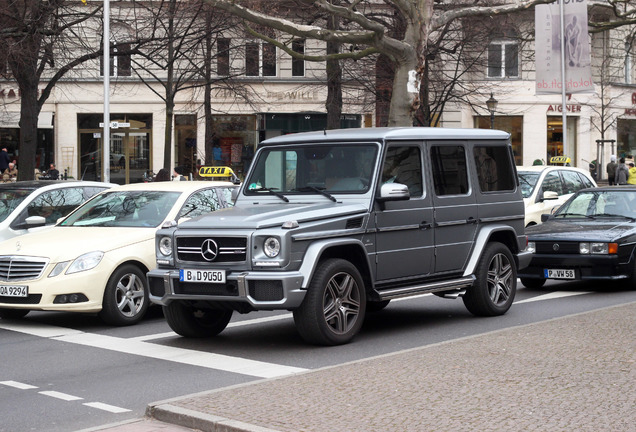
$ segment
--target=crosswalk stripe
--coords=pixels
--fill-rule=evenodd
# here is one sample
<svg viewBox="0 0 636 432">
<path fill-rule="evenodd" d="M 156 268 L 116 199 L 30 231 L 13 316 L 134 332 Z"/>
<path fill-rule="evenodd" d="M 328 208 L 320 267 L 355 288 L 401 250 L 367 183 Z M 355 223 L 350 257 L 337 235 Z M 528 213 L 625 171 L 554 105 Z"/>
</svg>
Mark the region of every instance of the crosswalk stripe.
<svg viewBox="0 0 636 432">
<path fill-rule="evenodd" d="M 0 328 L 65 342 L 147 357 L 207 368 L 220 370 L 263 378 L 273 378 L 303 372 L 307 369 L 253 360 L 237 357 L 167 346 L 163 346 L 142 341 L 84 332 L 52 326 L 44 325 L 28 321 L 11 322 L 0 322 Z"/>
<path fill-rule="evenodd" d="M 588 294 L 591 292 L 577 292 L 573 291 L 569 292 L 557 291 L 558 292 L 553 292 L 519 301 L 515 301 L 514 304 L 519 304 L 532 302 L 548 300 L 580 295 Z"/>
<path fill-rule="evenodd" d="M 55 391 L 42 391 L 38 393 L 40 394 L 52 397 L 63 400 L 68 401 L 82 400 L 83 398 Z"/>
</svg>

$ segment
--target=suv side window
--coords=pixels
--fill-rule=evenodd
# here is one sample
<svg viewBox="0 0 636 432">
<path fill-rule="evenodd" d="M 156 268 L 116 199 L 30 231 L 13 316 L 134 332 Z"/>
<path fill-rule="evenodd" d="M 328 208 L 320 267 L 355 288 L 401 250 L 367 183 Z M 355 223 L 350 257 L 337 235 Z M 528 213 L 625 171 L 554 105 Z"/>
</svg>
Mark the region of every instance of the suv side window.
<svg viewBox="0 0 636 432">
<path fill-rule="evenodd" d="M 186 201 L 179 214 L 179 218 L 187 214 L 187 217 L 192 218 L 214 211 L 222 207 L 215 189 L 208 189 L 199 191 L 191 195 Z"/>
<path fill-rule="evenodd" d="M 422 169 L 420 148 L 416 146 L 396 146 L 388 148 L 382 172 L 382 183 L 400 183 L 408 186 L 410 197 L 421 197 L 423 192 Z"/>
<path fill-rule="evenodd" d="M 499 146 L 474 146 L 474 157 L 480 188 L 482 192 L 506 191 L 510 191 L 514 190 L 515 184 L 515 178 L 512 169 L 513 164 L 510 163 L 510 155 L 507 147 Z"/>
<path fill-rule="evenodd" d="M 550 191 L 556 192 L 559 196 L 564 194 L 561 179 L 557 171 L 554 171 L 547 174 L 544 179 L 542 184 L 542 188 L 543 192 Z"/>
<path fill-rule="evenodd" d="M 434 146 L 431 146 L 431 160 L 435 192 L 438 196 L 449 195 L 468 194 L 469 188 L 465 150 L 463 146 Z"/>
</svg>

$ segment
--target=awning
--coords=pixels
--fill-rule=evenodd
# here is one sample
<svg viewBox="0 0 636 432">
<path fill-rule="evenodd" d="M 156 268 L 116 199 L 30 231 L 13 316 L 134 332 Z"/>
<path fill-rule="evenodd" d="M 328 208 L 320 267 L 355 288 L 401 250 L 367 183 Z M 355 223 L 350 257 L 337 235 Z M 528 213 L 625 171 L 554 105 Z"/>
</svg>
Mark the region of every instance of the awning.
<svg viewBox="0 0 636 432">
<path fill-rule="evenodd" d="M 20 113 L 11 111 L 4 111 L 0 110 L 0 128 L 19 128 Z M 39 115 L 38 120 L 38 129 L 53 129 L 53 112 L 42 111 Z"/>
</svg>

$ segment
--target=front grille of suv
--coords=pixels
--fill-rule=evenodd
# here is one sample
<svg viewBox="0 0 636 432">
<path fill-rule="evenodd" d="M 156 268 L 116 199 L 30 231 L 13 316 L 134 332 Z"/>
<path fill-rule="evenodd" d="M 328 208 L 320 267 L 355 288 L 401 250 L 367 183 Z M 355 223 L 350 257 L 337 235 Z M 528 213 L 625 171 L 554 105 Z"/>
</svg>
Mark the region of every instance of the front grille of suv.
<svg viewBox="0 0 636 432">
<path fill-rule="evenodd" d="M 177 237 L 176 242 L 177 257 L 178 261 L 184 261 L 204 263 L 217 263 L 240 262 L 246 262 L 247 237 L 224 237 L 204 236 L 202 237 Z M 212 240 L 218 249 L 216 254 L 213 259 L 210 259 L 211 255 L 204 256 L 202 251 L 206 249 L 205 243 L 209 240 Z"/>
<path fill-rule="evenodd" d="M 29 280 L 33 280 L 39 278 L 48 262 L 48 260 L 34 257 L 1 256 L 0 259 L 0 280 L 9 282 Z"/>
</svg>

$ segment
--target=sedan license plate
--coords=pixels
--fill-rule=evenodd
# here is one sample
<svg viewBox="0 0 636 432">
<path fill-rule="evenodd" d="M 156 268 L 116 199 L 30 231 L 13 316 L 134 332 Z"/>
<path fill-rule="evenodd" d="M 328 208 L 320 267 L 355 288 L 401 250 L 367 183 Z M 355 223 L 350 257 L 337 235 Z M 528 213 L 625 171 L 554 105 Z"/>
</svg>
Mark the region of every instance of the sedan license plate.
<svg viewBox="0 0 636 432">
<path fill-rule="evenodd" d="M 180 269 L 179 274 L 179 280 L 182 282 L 198 282 L 221 283 L 226 283 L 226 275 L 225 270 L 206 270 L 184 269 Z"/>
<path fill-rule="evenodd" d="M 552 279 L 575 279 L 575 270 L 571 269 L 544 269 L 544 274 L 545 278 Z"/>
<path fill-rule="evenodd" d="M 0 285 L 0 296 L 11 297 L 28 297 L 28 286 L 10 286 Z"/>
</svg>

